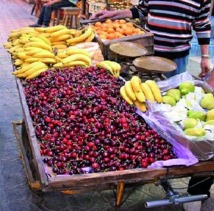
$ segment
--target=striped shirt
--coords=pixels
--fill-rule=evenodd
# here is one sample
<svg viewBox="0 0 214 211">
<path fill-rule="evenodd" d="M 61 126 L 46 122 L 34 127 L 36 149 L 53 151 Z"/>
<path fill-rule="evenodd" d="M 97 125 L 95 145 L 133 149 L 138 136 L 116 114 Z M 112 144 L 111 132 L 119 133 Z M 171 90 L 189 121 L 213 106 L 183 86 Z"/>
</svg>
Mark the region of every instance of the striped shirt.
<svg viewBox="0 0 214 211">
<path fill-rule="evenodd" d="M 147 21 L 145 29 L 154 34 L 154 47 L 155 55 L 164 57 L 172 59 L 182 57 L 188 55 L 191 46 L 190 42 L 193 36 L 192 33 L 192 29 L 194 29 L 196 33 L 198 40 L 199 45 L 209 44 L 210 40 L 211 27 L 209 17 L 210 4 L 211 0 L 140 0 L 138 5 L 130 9 L 134 18 L 146 17 Z"/>
</svg>

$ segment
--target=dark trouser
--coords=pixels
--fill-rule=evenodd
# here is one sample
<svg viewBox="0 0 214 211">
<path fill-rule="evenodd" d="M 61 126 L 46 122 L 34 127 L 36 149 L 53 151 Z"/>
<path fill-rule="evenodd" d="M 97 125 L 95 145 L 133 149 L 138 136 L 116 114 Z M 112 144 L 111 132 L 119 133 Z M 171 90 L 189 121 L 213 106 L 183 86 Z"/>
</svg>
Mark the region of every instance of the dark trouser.
<svg viewBox="0 0 214 211">
<path fill-rule="evenodd" d="M 189 182 L 188 189 L 188 193 L 192 195 L 203 194 L 207 194 L 209 198 L 210 196 L 210 190 L 211 186 L 213 183 L 213 177 L 192 177 Z"/>
<path fill-rule="evenodd" d="M 43 6 L 41 10 L 41 12 L 39 16 L 38 22 L 36 22 L 40 25 L 42 25 L 49 26 L 51 18 L 52 11 L 59 8 L 64 7 L 75 7 L 77 6 L 73 4 L 66 0 L 62 0 L 64 1 L 53 4 L 49 7 Z"/>
</svg>

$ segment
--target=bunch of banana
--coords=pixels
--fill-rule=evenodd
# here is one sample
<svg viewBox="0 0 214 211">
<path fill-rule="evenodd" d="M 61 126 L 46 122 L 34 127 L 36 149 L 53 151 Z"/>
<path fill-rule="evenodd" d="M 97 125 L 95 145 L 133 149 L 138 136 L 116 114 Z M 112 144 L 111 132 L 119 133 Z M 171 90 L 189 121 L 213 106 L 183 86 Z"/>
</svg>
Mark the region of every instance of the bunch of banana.
<svg viewBox="0 0 214 211">
<path fill-rule="evenodd" d="M 144 112 L 146 111 L 145 96 L 141 89 L 141 79 L 137 76 L 133 76 L 130 81 L 126 81 L 125 86 L 124 84 L 125 90 L 125 92 L 128 97 L 134 104 L 137 108 Z"/>
<path fill-rule="evenodd" d="M 102 61 L 96 64 L 96 67 L 100 67 L 105 69 L 109 71 L 114 77 L 118 78 L 120 76 L 121 66 L 120 64 L 114 61 L 107 60 L 103 60 L 105 61 Z"/>
<path fill-rule="evenodd" d="M 76 32 L 72 31 L 72 34 L 74 37 L 67 40 L 67 45 L 70 46 L 75 45 L 79 43 L 87 42 L 91 42 L 94 38 L 95 34 L 92 28 L 90 27 L 86 28 L 82 29 L 84 30 L 77 30 Z"/>
<path fill-rule="evenodd" d="M 57 57 L 58 63 L 54 64 L 53 66 L 58 68 L 65 67 L 69 67 L 78 66 L 87 67 L 91 65 L 91 56 L 87 51 L 83 49 L 73 48 L 69 48 L 63 51 L 59 51 L 57 55 Z"/>
<path fill-rule="evenodd" d="M 27 65 L 26 65 L 20 69 L 13 72 L 12 74 L 16 76 L 16 77 L 25 78 L 26 80 L 34 78 L 38 76 L 43 72 L 47 70 L 48 70 L 48 66 L 45 63 L 41 62 L 34 62 L 32 63 L 31 63 Z"/>
<path fill-rule="evenodd" d="M 146 91 L 144 87 L 145 87 L 144 83 L 143 85 L 141 84 L 142 89 L 145 94 L 145 96 L 149 96 L 148 97 L 147 99 L 153 101 L 151 102 L 158 101 L 156 102 L 161 103 L 162 101 L 162 97 L 160 89 L 157 84 L 154 80 L 146 80 L 145 83 L 147 86 L 148 84 Z M 153 97 L 152 99 L 151 94 L 152 92 Z M 154 101 L 153 99 L 154 97 Z"/>
</svg>

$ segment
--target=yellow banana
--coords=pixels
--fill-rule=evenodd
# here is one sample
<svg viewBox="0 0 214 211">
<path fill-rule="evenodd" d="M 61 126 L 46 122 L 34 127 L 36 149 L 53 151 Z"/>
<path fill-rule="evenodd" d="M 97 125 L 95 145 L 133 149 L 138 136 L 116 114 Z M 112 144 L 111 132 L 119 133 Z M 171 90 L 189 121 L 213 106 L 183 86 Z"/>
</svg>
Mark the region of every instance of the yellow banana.
<svg viewBox="0 0 214 211">
<path fill-rule="evenodd" d="M 52 41 L 52 46 L 59 45 L 63 45 L 67 46 L 67 45 L 66 41 L 54 41 L 53 43 Z"/>
<path fill-rule="evenodd" d="M 70 55 L 77 54 L 82 54 L 88 56 L 90 59 L 91 57 L 91 56 L 89 52 L 86 51 L 88 50 L 76 48 L 69 48 L 66 50 L 66 54 Z"/>
<path fill-rule="evenodd" d="M 135 93 L 140 92 L 141 92 L 141 85 L 140 87 L 141 83 L 141 79 L 137 76 L 133 76 L 130 81 L 131 81 L 131 84 L 133 89 Z"/>
<path fill-rule="evenodd" d="M 91 58 L 85 55 L 81 54 L 74 54 L 72 55 L 71 55 L 66 58 L 62 59 L 61 63 L 62 62 L 64 64 L 70 63 L 77 60 L 83 61 L 90 66 L 91 64 Z"/>
<path fill-rule="evenodd" d="M 133 101 L 135 101 L 137 99 L 134 92 L 130 81 L 126 81 L 125 86 L 124 84 L 125 88 L 125 91 L 128 97 Z"/>
<path fill-rule="evenodd" d="M 50 33 L 51 33 L 64 29 L 68 29 L 63 25 L 55 25 L 57 26 L 53 26 L 46 28 L 45 32 Z"/>
<path fill-rule="evenodd" d="M 51 33 L 51 37 L 59 37 L 63 35 L 71 33 L 70 32 L 70 30 L 66 28 L 62 28 L 64 29 L 61 29 L 55 32 Z"/>
<path fill-rule="evenodd" d="M 114 61 L 111 61 L 115 67 L 116 71 L 116 76 L 119 77 L 120 76 L 121 66 L 120 64 Z"/>
<path fill-rule="evenodd" d="M 152 92 L 149 86 L 145 83 L 141 83 L 141 89 L 144 94 L 146 99 L 152 102 L 155 102 L 155 100 Z"/>
<path fill-rule="evenodd" d="M 53 66 L 53 67 L 60 68 L 64 67 L 64 64 L 62 62 L 57 62 L 59 63 L 55 63 Z"/>
<path fill-rule="evenodd" d="M 39 48 L 33 47 L 32 50 L 28 51 L 26 51 L 26 55 L 29 56 L 33 56 L 33 55 L 42 51 L 46 51 L 46 50 Z M 49 51 L 48 50 L 48 52 L 49 52 Z"/>
<path fill-rule="evenodd" d="M 147 80 L 145 83 L 149 86 L 152 92 L 155 99 L 158 103 L 161 103 L 162 101 L 162 97 L 161 92 L 157 84 L 154 80 Z"/>
<path fill-rule="evenodd" d="M 121 96 L 128 104 L 133 105 L 133 101 L 128 97 L 125 91 L 125 87 L 123 85 L 120 89 L 120 94 Z"/>
<path fill-rule="evenodd" d="M 32 67 L 27 71 L 21 74 L 23 74 L 23 77 L 27 77 L 34 73 L 35 72 L 43 68 L 48 68 L 46 64 L 41 62 Z"/>
<path fill-rule="evenodd" d="M 78 43 L 84 42 L 93 32 L 92 28 L 90 27 L 89 26 L 86 30 L 85 28 L 85 32 L 83 33 L 78 37 L 72 38 L 67 40 L 67 43 L 70 45 L 74 45 Z"/>
<path fill-rule="evenodd" d="M 98 63 L 97 62 L 96 67 L 100 67 L 103 68 L 107 70 L 114 76 L 113 70 L 112 69 L 110 65 L 103 61 L 102 61 Z"/>
<path fill-rule="evenodd" d="M 26 59 L 25 58 L 25 62 L 32 63 L 37 62 L 41 59 L 37 58 L 30 57 Z"/>
<path fill-rule="evenodd" d="M 48 28 L 44 27 L 38 27 L 34 28 L 34 30 L 41 33 L 45 33 L 46 32 Z"/>
<path fill-rule="evenodd" d="M 28 70 L 32 67 L 36 65 L 38 62 L 33 62 L 35 63 L 31 63 L 25 66 L 21 66 L 23 67 L 17 71 L 14 71 L 12 74 L 14 75 L 23 73 Z"/>
<path fill-rule="evenodd" d="M 16 66 L 19 66 L 24 63 L 23 60 L 19 59 L 16 59 L 14 62 L 15 67 Z"/>
<path fill-rule="evenodd" d="M 58 53 L 57 56 L 61 58 L 61 59 L 64 58 L 68 57 L 69 55 L 65 53 L 67 52 L 60 52 L 62 53 Z"/>
<path fill-rule="evenodd" d="M 53 45 L 52 48 L 55 49 L 53 48 L 60 49 L 66 49 L 67 47 L 67 45 Z"/>
<path fill-rule="evenodd" d="M 134 91 L 136 97 L 139 102 L 145 102 L 145 96 L 142 91 L 138 92 L 136 92 Z"/>
<path fill-rule="evenodd" d="M 93 32 L 92 31 L 91 35 L 86 38 L 85 42 L 92 42 L 95 36 L 95 33 Z"/>
<path fill-rule="evenodd" d="M 29 42 L 25 44 L 24 47 L 36 47 L 51 51 L 52 50 L 51 46 L 50 46 L 43 42 Z"/>
<path fill-rule="evenodd" d="M 117 71 L 115 67 L 111 61 L 109 60 L 105 60 L 101 62 L 103 63 L 107 63 L 107 65 L 109 65 L 112 71 L 112 73 L 116 78 Z"/>
<path fill-rule="evenodd" d="M 20 59 L 23 59 L 24 60 L 30 57 L 26 55 L 26 52 L 19 52 L 15 55 Z"/>
<path fill-rule="evenodd" d="M 49 51 L 44 50 L 39 52 L 38 52 L 33 55 L 34 58 L 55 58 L 55 55 Z"/>
<path fill-rule="evenodd" d="M 41 58 L 38 60 L 47 64 L 55 64 L 56 63 L 56 59 L 54 58 Z"/>
<path fill-rule="evenodd" d="M 3 45 L 5 49 L 9 49 L 13 46 L 12 43 L 13 42 L 5 42 Z"/>
<path fill-rule="evenodd" d="M 32 79 L 38 76 L 43 72 L 47 71 L 49 69 L 45 67 L 46 68 L 43 68 L 39 70 L 38 70 L 27 77 L 26 76 L 26 80 Z"/>
<path fill-rule="evenodd" d="M 88 67 L 88 63 L 87 65 L 84 61 L 77 61 L 79 60 L 71 62 L 65 65 L 68 67 L 79 66 L 84 67 Z"/>
<path fill-rule="evenodd" d="M 135 101 L 134 102 L 134 103 L 138 109 L 142 111 L 143 112 L 145 112 L 147 109 L 145 103 L 142 103 L 137 100 Z"/>
<path fill-rule="evenodd" d="M 75 30 L 73 34 L 75 38 L 76 37 L 80 37 L 78 36 L 82 35 L 82 30 Z M 72 35 L 72 32 L 71 33 Z"/>
<path fill-rule="evenodd" d="M 50 41 L 52 42 L 63 41 L 67 41 L 65 40 L 70 39 L 71 35 L 70 37 L 70 34 L 66 33 L 68 34 L 63 34 L 59 36 L 55 36 L 50 38 Z"/>
<path fill-rule="evenodd" d="M 51 42 L 46 36 L 40 35 L 37 37 L 44 41 L 47 45 L 51 46 Z"/>
</svg>

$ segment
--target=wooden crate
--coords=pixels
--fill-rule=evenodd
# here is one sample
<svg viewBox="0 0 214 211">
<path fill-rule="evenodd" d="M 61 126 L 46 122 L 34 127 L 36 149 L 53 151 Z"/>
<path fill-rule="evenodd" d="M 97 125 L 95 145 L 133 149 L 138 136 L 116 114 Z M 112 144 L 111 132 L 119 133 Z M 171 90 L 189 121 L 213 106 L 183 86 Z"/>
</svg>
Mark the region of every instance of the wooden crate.
<svg viewBox="0 0 214 211">
<path fill-rule="evenodd" d="M 154 53 L 154 37 L 152 33 L 148 32 L 144 29 L 138 25 L 136 23 L 132 22 L 133 24 L 135 27 L 140 29 L 145 32 L 144 34 L 140 34 L 136 35 L 128 36 L 116 39 L 108 40 L 104 40 L 100 39 L 98 35 L 95 35 L 95 41 L 99 43 L 101 49 L 104 57 L 105 59 L 114 60 L 115 56 L 116 56 L 109 48 L 110 44 L 115 43 L 126 41 L 128 41 L 141 44 L 142 45 L 146 48 L 147 52 L 146 56 L 147 55 L 153 55 Z M 80 22 L 82 26 L 83 25 L 89 25 L 94 23 L 98 20 L 85 20 Z M 129 19 L 126 19 L 127 22 L 131 22 Z M 99 20 L 101 22 L 103 22 L 106 20 Z M 114 18 L 111 19 L 114 20 Z"/>
<path fill-rule="evenodd" d="M 141 28 L 145 33 L 143 34 L 128 36 L 121 38 L 110 40 L 104 40 L 100 39 L 98 35 L 95 36 L 96 41 L 99 43 L 101 50 L 105 59 L 114 60 L 114 59 L 116 55 L 109 49 L 110 44 L 115 43 L 126 41 L 128 41 L 141 44 L 142 45 L 146 48 L 147 52 L 146 55 L 153 55 L 154 51 L 154 41 L 153 34 L 145 31 L 145 30 Z M 139 26 L 138 28 L 140 28 Z"/>
</svg>

